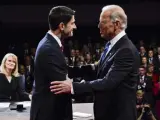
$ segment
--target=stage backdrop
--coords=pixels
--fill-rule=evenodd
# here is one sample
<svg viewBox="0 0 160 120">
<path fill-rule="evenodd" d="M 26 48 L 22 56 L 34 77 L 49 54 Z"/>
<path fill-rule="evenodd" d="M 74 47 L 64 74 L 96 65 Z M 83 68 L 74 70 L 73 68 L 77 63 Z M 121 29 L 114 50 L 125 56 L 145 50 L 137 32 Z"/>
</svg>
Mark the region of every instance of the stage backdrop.
<svg viewBox="0 0 160 120">
<path fill-rule="evenodd" d="M 31 25 L 33 24 L 39 26 L 46 26 L 47 24 L 47 19 L 49 11 L 54 5 L 8 5 L 5 6 L 0 6 L 0 21 L 1 21 L 3 25 L 12 24 L 12 26 L 18 26 L 22 24 Z M 160 16 L 158 12 L 159 10 L 160 12 L 160 3 L 153 3 L 143 2 L 145 3 L 137 4 L 139 3 L 125 4 L 121 5 L 124 9 L 126 12 L 128 16 L 128 21 L 129 25 L 155 25 L 160 24 Z M 103 5 L 88 5 L 83 4 L 79 5 L 74 5 L 70 4 L 68 6 L 76 10 L 76 21 L 77 25 L 92 26 L 94 26 L 98 24 L 99 19 L 99 15 L 101 11 L 101 8 L 106 5 L 105 4 Z"/>
</svg>

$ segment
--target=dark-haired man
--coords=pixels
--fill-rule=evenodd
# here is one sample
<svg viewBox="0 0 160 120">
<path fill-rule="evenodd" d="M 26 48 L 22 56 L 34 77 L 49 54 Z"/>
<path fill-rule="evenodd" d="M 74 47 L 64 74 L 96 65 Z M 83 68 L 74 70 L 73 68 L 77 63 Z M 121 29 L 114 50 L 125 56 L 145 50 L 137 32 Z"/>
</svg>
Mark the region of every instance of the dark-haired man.
<svg viewBox="0 0 160 120">
<path fill-rule="evenodd" d="M 68 37 L 73 36 L 73 30 L 76 29 L 75 20 L 75 11 L 65 6 L 56 6 L 51 9 L 48 17 L 49 27 L 50 29 L 45 36 L 39 43 L 36 52 L 34 64 L 35 82 L 35 89 L 33 93 L 31 108 L 30 120 L 72 120 L 72 105 L 71 98 L 69 94 L 66 94 L 56 95 L 51 92 L 50 91 L 50 82 L 56 80 L 57 80 L 61 81 L 66 79 L 67 71 L 67 67 L 63 53 L 63 47 L 60 41 Z"/>
</svg>

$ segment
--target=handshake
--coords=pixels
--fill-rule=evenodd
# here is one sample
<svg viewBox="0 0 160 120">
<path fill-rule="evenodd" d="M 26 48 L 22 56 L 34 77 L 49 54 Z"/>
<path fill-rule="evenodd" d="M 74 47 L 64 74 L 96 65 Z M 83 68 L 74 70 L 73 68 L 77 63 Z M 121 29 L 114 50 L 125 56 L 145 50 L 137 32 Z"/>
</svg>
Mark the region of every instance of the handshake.
<svg viewBox="0 0 160 120">
<path fill-rule="evenodd" d="M 56 81 L 56 80 L 51 82 L 50 89 L 50 91 L 54 93 L 55 94 L 69 94 L 73 93 L 73 84 L 72 86 L 73 79 L 69 79 L 72 78 L 81 77 L 85 75 L 86 74 L 87 74 L 91 71 L 95 70 L 95 65 L 93 64 L 89 64 L 91 65 L 87 65 L 78 67 L 69 66 L 68 69 L 68 74 L 66 76 L 66 80 L 62 81 Z M 85 80 L 80 81 L 83 82 L 85 82 Z"/>
</svg>

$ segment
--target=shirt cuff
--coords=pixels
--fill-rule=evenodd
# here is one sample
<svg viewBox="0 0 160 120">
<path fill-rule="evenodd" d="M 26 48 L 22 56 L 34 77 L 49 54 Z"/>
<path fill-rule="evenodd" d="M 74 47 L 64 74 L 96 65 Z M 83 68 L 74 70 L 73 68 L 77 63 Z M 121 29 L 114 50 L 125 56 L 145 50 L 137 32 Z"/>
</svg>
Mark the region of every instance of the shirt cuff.
<svg viewBox="0 0 160 120">
<path fill-rule="evenodd" d="M 95 70 L 95 64 L 91 64 L 92 71 L 93 70 Z"/>
<path fill-rule="evenodd" d="M 71 86 L 71 94 L 74 94 L 73 85 L 72 83 Z"/>
</svg>

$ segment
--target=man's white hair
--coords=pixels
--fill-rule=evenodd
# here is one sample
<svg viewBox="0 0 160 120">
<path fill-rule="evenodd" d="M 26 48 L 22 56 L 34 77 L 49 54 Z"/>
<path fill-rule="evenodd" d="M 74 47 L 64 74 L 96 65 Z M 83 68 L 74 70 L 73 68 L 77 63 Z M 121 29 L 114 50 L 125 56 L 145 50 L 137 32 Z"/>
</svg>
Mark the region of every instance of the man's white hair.
<svg viewBox="0 0 160 120">
<path fill-rule="evenodd" d="M 121 22 L 121 29 L 125 30 L 127 27 L 127 16 L 124 11 L 120 6 L 116 5 L 106 5 L 108 6 L 104 6 L 102 9 L 102 12 L 109 11 L 111 12 L 110 19 L 111 17 L 112 22 L 116 22 L 117 21 Z"/>
</svg>

